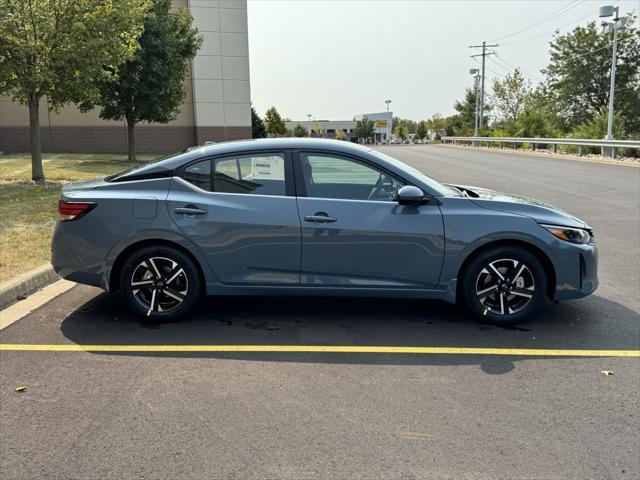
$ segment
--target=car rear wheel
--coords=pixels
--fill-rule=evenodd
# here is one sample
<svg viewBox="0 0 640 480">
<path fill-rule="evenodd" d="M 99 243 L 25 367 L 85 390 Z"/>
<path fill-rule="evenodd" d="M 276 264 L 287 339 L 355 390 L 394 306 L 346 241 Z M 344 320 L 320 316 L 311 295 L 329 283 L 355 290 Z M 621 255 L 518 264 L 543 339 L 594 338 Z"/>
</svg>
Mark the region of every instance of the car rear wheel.
<svg viewBox="0 0 640 480">
<path fill-rule="evenodd" d="M 135 252 L 127 259 L 121 272 L 120 283 L 120 289 L 128 305 L 139 314 L 155 321 L 165 321 L 178 319 L 190 311 L 198 301 L 201 291 L 201 283 L 197 268 L 193 261 L 186 255 L 175 248 L 163 247 L 147 247 Z"/>
<path fill-rule="evenodd" d="M 477 318 L 488 322 L 500 324 L 515 323 L 524 319 L 538 310 L 545 299 L 547 284 L 544 268 L 539 259 L 529 251 L 515 247 L 499 247 L 485 251 L 472 260 L 465 270 L 462 280 L 462 297 L 467 307 Z"/>
</svg>

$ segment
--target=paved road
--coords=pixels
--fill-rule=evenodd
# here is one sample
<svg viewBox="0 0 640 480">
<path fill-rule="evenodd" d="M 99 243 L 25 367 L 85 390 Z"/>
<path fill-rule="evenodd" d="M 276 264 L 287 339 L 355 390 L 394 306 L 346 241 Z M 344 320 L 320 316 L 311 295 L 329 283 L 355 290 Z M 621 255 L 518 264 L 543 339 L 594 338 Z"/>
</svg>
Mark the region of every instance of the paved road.
<svg viewBox="0 0 640 480">
<path fill-rule="evenodd" d="M 1 352 L 0 357 L 0 478 L 286 478 L 607 479 L 640 477 L 640 365 L 637 358 L 561 358 L 465 355 L 411 355 L 288 353 L 119 353 Z M 475 324 L 454 307 L 438 302 L 370 299 L 238 298 L 208 299 L 189 322 L 151 326 L 128 317 L 117 296 L 78 286 L 0 333 L 0 343 L 203 345 L 225 344 L 448 346 L 574 349 L 638 349 L 640 340 L 639 274 L 638 270 L 640 169 L 431 147 L 389 147 L 388 152 L 443 181 L 458 181 L 532 195 L 580 215 L 596 228 L 601 248 L 601 289 L 589 299 L 548 306 L 536 322 L 507 329 Z M 17 385 L 29 386 L 25 393 L 14 392 Z M 604 377 L 600 370 L 613 370 L 616 375 Z"/>
</svg>

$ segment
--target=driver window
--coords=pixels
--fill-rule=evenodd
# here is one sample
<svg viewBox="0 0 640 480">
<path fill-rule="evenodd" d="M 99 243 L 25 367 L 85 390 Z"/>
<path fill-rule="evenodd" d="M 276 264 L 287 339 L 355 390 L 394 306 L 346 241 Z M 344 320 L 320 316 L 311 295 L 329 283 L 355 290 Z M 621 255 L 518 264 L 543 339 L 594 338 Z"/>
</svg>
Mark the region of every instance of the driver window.
<svg viewBox="0 0 640 480">
<path fill-rule="evenodd" d="M 401 184 L 392 177 L 376 169 L 362 163 L 342 157 L 324 154 L 308 153 L 301 153 L 300 158 L 308 197 L 338 199 L 384 201 L 394 201 Z"/>
</svg>

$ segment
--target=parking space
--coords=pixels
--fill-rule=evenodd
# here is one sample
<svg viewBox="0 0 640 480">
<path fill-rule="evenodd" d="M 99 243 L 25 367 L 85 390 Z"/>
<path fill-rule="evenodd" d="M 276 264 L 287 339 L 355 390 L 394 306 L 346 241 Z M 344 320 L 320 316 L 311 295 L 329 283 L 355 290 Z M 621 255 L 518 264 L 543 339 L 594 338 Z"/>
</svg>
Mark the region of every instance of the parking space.
<svg viewBox="0 0 640 480">
<path fill-rule="evenodd" d="M 640 466 L 637 450 L 640 435 L 640 284 L 640 169 L 636 168 L 429 146 L 394 146 L 381 149 L 440 180 L 485 187 L 536 197 L 582 217 L 594 227 L 600 248 L 600 290 L 586 299 L 549 305 L 530 323 L 504 328 L 474 322 L 456 307 L 437 301 L 376 299 L 285 297 L 227 297 L 207 299 L 190 318 L 181 323 L 151 324 L 129 317 L 119 297 L 83 285 L 74 288 L 0 332 L 0 345 L 41 345 L 43 350 L 0 350 L 0 430 L 10 442 L 1 442 L 2 478 L 465 478 L 482 479 L 505 478 L 639 478 Z M 108 347 L 114 351 L 46 351 L 59 345 Z M 206 351 L 206 346 L 226 346 L 228 351 Z M 407 353 L 404 347 L 419 347 L 425 350 Z M 596 356 L 591 350 L 614 351 Z"/>
</svg>

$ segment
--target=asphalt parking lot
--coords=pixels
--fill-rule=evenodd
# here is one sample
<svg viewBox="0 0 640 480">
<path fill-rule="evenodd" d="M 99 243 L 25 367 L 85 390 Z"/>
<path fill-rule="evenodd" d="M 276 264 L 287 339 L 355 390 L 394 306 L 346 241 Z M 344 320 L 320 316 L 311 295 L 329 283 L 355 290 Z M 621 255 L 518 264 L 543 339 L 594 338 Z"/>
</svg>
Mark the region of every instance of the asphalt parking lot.
<svg viewBox="0 0 640 480">
<path fill-rule="evenodd" d="M 76 287 L 0 332 L 0 344 L 85 345 L 143 345 L 155 347 L 142 351 L 117 352 L 0 351 L 0 478 L 104 479 L 109 478 L 276 478 L 609 479 L 640 478 L 640 358 L 562 356 L 564 350 L 640 350 L 640 168 L 433 146 L 397 146 L 380 148 L 439 180 L 486 187 L 531 196 L 553 204 L 586 220 L 595 230 L 600 250 L 600 289 L 587 299 L 548 305 L 536 320 L 509 329 L 475 323 L 450 304 L 417 300 L 225 297 L 208 299 L 187 322 L 156 325 L 130 318 L 118 297 L 86 286 Z M 244 352 L 160 351 L 163 346 L 196 346 L 229 345 L 435 347 L 505 349 L 506 354 L 430 354 L 339 352 Z M 507 354 L 514 349 L 543 349 L 556 352 L 548 355 Z"/>
</svg>

